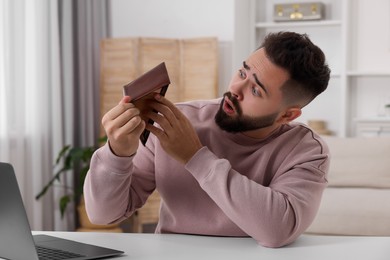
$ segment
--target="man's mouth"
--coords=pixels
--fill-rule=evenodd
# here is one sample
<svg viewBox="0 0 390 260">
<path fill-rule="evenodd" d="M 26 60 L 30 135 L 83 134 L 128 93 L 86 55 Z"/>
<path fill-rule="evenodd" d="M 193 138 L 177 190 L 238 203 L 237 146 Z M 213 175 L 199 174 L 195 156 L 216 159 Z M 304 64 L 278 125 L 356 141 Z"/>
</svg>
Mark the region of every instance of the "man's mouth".
<svg viewBox="0 0 390 260">
<path fill-rule="evenodd" d="M 223 107 L 224 112 L 230 115 L 232 115 L 236 113 L 234 106 L 230 99 L 226 96 L 225 95 Z"/>
</svg>

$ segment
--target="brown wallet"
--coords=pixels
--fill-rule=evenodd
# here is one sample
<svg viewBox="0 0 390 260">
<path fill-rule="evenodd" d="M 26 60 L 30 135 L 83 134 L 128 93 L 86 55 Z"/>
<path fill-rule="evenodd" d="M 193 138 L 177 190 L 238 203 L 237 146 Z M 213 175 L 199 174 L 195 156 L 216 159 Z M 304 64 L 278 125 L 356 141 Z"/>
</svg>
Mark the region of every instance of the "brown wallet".
<svg viewBox="0 0 390 260">
<path fill-rule="evenodd" d="M 147 100 L 153 98 L 152 93 L 158 93 L 164 97 L 168 88 L 170 81 L 168 73 L 164 61 L 152 69 L 142 75 L 133 81 L 124 86 L 123 87 L 123 94 L 131 97 L 131 102 L 140 110 L 141 114 L 141 118 L 146 121 L 147 120 L 144 116 L 145 113 L 151 110 L 147 105 Z M 142 144 L 145 145 L 150 133 L 148 130 L 144 130 L 140 137 Z M 148 119 L 147 123 L 152 124 L 154 123 L 152 119 Z"/>
</svg>

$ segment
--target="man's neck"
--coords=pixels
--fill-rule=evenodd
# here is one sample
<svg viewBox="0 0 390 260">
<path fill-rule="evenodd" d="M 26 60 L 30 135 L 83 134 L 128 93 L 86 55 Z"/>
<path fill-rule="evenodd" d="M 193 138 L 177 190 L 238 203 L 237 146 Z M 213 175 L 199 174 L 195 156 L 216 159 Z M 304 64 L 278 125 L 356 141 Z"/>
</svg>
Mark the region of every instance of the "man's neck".
<svg viewBox="0 0 390 260">
<path fill-rule="evenodd" d="M 281 124 L 274 124 L 271 126 L 255 130 L 250 131 L 242 132 L 243 135 L 253 138 L 258 139 L 265 139 L 281 127 Z"/>
</svg>

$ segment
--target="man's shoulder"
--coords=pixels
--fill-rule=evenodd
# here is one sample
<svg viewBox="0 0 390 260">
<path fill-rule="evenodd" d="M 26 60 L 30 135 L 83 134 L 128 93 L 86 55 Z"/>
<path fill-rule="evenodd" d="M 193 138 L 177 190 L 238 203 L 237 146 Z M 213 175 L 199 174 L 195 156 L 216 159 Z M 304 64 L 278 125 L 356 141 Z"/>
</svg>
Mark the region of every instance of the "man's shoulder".
<svg viewBox="0 0 390 260">
<path fill-rule="evenodd" d="M 322 136 L 317 133 L 312 129 L 310 127 L 303 123 L 297 122 L 293 122 L 288 125 L 287 131 L 283 134 L 287 134 L 291 139 L 296 140 L 296 144 L 294 145 L 312 146 L 320 148 L 323 153 L 327 153 L 328 149 L 327 145 Z"/>
<path fill-rule="evenodd" d="M 215 98 L 217 99 L 203 100 L 195 100 L 183 102 L 179 102 L 175 104 L 175 105 L 181 109 L 206 109 L 210 108 L 211 109 L 219 106 L 220 104 L 221 98 Z"/>
<path fill-rule="evenodd" d="M 213 116 L 219 107 L 221 99 L 219 98 L 220 99 L 202 100 L 198 100 L 183 102 L 177 103 L 175 104 L 185 115 L 190 116 L 194 116 L 194 114 L 197 114 L 198 116 L 203 117 L 211 114 Z"/>
</svg>

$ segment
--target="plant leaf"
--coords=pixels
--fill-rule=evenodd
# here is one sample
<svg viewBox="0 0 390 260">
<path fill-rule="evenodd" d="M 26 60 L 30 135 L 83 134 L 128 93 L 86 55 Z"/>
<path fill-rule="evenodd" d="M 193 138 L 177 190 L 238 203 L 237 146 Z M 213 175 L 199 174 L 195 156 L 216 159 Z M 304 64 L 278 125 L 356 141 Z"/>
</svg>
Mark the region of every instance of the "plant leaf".
<svg viewBox="0 0 390 260">
<path fill-rule="evenodd" d="M 104 143 L 106 143 L 108 139 L 108 137 L 107 136 L 103 136 L 99 138 L 98 141 L 99 144 Z"/>
<path fill-rule="evenodd" d="M 73 188 L 74 194 L 70 195 L 66 195 L 61 198 L 59 202 L 60 205 L 61 217 L 63 217 L 68 204 L 71 200 L 79 197 L 83 192 L 83 187 L 85 178 L 88 171 L 91 158 L 94 152 L 98 149 L 100 144 L 107 142 L 108 139 L 107 136 L 103 136 L 98 139 L 98 145 L 93 146 L 81 147 L 73 147 L 69 145 L 64 146 L 60 151 L 55 161 L 55 166 L 59 164 L 63 159 L 63 165 L 61 169 L 59 169 L 49 181 L 36 196 L 35 199 L 37 200 L 47 193 L 48 190 L 53 186 L 55 181 L 60 181 L 61 174 L 65 174 L 68 170 L 73 170 L 78 169 L 78 174 L 79 186 Z M 73 173 L 77 174 L 77 170 Z"/>
<path fill-rule="evenodd" d="M 59 170 L 49 181 L 43 188 L 36 196 L 35 199 L 37 200 L 44 195 L 53 184 L 56 181 L 60 181 L 60 175 L 68 169 L 65 168 L 63 168 Z"/>
<path fill-rule="evenodd" d="M 69 202 L 71 201 L 71 197 L 69 195 L 65 195 L 61 197 L 59 203 L 60 210 L 61 214 L 61 218 L 65 217 L 64 216 L 65 211 Z"/>
<path fill-rule="evenodd" d="M 70 145 L 67 145 L 63 147 L 60 151 L 57 157 L 55 162 L 56 162 L 55 164 L 57 165 L 60 161 L 63 156 L 64 158 L 64 156 L 69 149 L 70 149 Z"/>
</svg>

